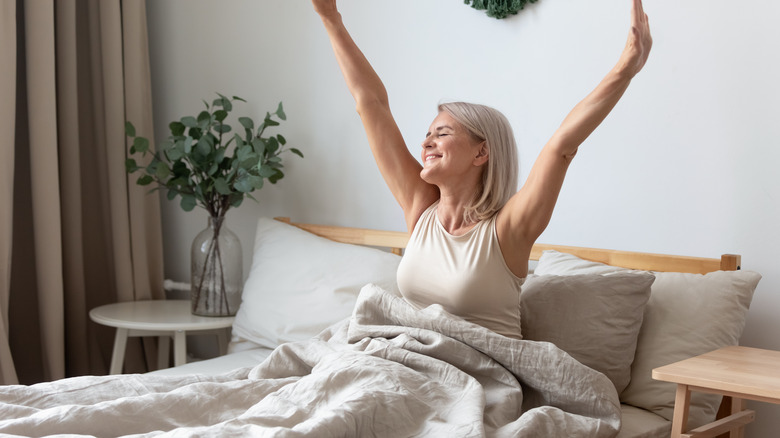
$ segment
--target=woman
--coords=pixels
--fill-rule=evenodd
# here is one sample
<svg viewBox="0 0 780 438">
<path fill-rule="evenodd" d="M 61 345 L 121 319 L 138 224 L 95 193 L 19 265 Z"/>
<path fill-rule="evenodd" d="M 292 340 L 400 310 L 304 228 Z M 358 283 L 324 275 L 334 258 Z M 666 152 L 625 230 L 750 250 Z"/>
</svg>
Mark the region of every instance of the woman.
<svg viewBox="0 0 780 438">
<path fill-rule="evenodd" d="M 594 90 L 570 112 L 542 150 L 521 189 L 517 193 L 517 159 L 512 131 L 505 117 L 494 109 L 480 105 L 456 103 L 442 105 L 422 144 L 422 166 L 410 153 L 392 116 L 385 87 L 345 28 L 334 0 L 312 0 L 315 10 L 321 17 L 347 85 L 354 98 L 377 164 L 388 186 L 402 208 L 411 238 L 398 271 L 398 284 L 403 297 L 419 308 L 438 303 L 448 311 L 506 336 L 521 338 L 519 291 L 527 272 L 531 247 L 549 222 L 568 167 L 579 146 L 608 115 L 647 60 L 652 43 L 648 21 L 640 0 L 634 0 L 631 12 L 631 32 L 617 64 Z"/>
</svg>

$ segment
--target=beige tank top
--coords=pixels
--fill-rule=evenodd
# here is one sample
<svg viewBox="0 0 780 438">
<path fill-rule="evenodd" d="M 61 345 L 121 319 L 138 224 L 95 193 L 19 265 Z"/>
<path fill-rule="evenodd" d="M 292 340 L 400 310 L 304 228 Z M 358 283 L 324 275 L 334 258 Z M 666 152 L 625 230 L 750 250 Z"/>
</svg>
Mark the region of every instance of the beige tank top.
<svg viewBox="0 0 780 438">
<path fill-rule="evenodd" d="M 496 217 L 482 221 L 464 235 L 454 236 L 447 232 L 437 218 L 437 201 L 423 213 L 415 226 L 397 272 L 398 287 L 404 298 L 419 309 L 438 303 L 448 312 L 508 337 L 521 339 L 520 310 L 520 291 L 524 280 L 513 274 L 505 262 L 499 246 L 495 228 Z"/>
</svg>

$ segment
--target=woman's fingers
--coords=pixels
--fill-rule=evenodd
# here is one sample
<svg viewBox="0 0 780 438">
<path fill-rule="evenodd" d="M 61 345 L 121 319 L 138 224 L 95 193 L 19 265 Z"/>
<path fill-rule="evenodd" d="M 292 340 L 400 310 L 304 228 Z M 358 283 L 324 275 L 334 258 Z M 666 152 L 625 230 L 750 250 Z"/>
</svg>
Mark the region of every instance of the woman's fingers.
<svg viewBox="0 0 780 438">
<path fill-rule="evenodd" d="M 633 0 L 631 11 L 631 31 L 624 55 L 626 59 L 626 65 L 631 71 L 632 76 L 639 72 L 647 61 L 652 44 L 652 39 L 649 28 L 649 18 L 643 9 L 642 0 Z"/>
</svg>

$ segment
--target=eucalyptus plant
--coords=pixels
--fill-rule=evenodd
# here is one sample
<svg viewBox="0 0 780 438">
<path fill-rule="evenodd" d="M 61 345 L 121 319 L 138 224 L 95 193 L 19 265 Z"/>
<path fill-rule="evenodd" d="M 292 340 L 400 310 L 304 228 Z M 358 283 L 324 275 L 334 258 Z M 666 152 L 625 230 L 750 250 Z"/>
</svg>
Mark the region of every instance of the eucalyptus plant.
<svg viewBox="0 0 780 438">
<path fill-rule="evenodd" d="M 219 93 L 210 106 L 204 99 L 205 108 L 196 116 L 186 116 L 169 124 L 171 135 L 159 145 L 157 151 L 153 151 L 147 138 L 137 136 L 132 122 L 126 122 L 126 135 L 133 140 L 129 151 L 131 155 L 143 155 L 152 154 L 152 160 L 147 166 L 140 166 L 134 158 L 126 159 L 126 169 L 128 173 L 144 171 L 137 181 L 138 185 L 148 185 L 154 182 L 167 189 L 168 200 L 181 196 L 180 205 L 183 210 L 190 211 L 197 205 L 207 210 L 212 217 L 222 217 L 229 208 L 240 206 L 246 196 L 254 199 L 250 193 L 263 187 L 265 179 L 274 184 L 284 177 L 281 153 L 288 151 L 303 158 L 302 152 L 294 147 L 286 148 L 286 139 L 280 134 L 263 136 L 267 128 L 281 125 L 278 120 L 287 120 L 281 101 L 274 113 L 267 112 L 263 122 L 257 125 L 251 117 L 238 117 L 243 133 L 233 131 L 232 126 L 226 122 L 235 101 L 247 102 L 236 95 L 231 100 Z"/>
<path fill-rule="evenodd" d="M 217 93 L 219 97 L 210 104 L 204 100 L 205 108 L 196 116 L 186 116 L 169 124 L 171 135 L 153 150 L 148 139 L 137 135 L 132 122 L 126 122 L 126 134 L 132 141 L 129 151 L 131 155 L 141 155 L 150 163 L 142 167 L 134 158 L 128 158 L 125 163 L 128 174 L 139 171 L 143 174 L 136 180 L 139 185 L 148 185 L 154 182 L 158 185 L 155 189 L 166 188 L 169 201 L 179 197 L 182 210 L 191 211 L 196 206 L 204 208 L 210 215 L 210 228 L 198 235 L 193 243 L 191 287 L 193 313 L 211 316 L 235 314 L 241 293 L 240 263 L 236 264 L 234 260 L 226 261 L 235 250 L 231 242 L 236 237 L 229 232 L 222 235 L 224 244 L 219 244 L 224 216 L 230 208 L 240 206 L 246 196 L 256 201 L 251 192 L 262 188 L 266 179 L 273 184 L 284 177 L 281 154 L 288 151 L 303 158 L 302 151 L 288 146 L 286 139 L 280 134 L 263 136 L 268 128 L 279 126 L 287 118 L 281 101 L 274 113 L 267 112 L 262 122 L 257 125 L 251 117 L 238 117 L 239 126 L 234 133 L 232 126 L 226 122 L 235 101 L 247 102 L 236 95 L 231 99 Z"/>
</svg>

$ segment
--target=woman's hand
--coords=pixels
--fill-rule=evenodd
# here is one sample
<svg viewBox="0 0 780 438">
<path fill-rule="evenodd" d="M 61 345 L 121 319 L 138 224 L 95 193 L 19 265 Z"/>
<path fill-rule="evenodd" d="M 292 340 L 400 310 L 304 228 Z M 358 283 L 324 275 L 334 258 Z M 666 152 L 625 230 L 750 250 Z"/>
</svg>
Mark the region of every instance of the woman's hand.
<svg viewBox="0 0 780 438">
<path fill-rule="evenodd" d="M 316 12 L 323 18 L 333 16 L 339 13 L 338 12 L 336 4 L 336 0 L 312 0 L 312 3 Z"/>
<path fill-rule="evenodd" d="M 642 0 L 633 0 L 631 12 L 631 30 L 628 37 L 627 42 L 617 67 L 624 73 L 632 77 L 636 75 L 644 66 L 648 58 L 652 45 L 652 38 L 650 32 L 648 17 L 643 10 Z"/>
</svg>

